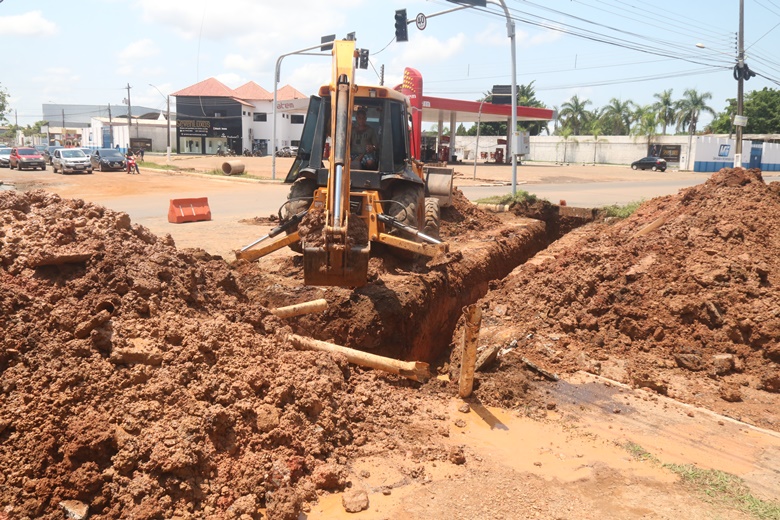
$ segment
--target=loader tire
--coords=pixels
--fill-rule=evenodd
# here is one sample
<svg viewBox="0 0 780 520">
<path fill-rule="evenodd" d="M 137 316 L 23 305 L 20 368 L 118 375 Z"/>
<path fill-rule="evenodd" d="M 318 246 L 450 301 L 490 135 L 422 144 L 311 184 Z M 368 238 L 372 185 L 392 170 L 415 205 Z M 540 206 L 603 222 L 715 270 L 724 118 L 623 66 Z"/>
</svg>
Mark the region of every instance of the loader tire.
<svg viewBox="0 0 780 520">
<path fill-rule="evenodd" d="M 392 202 L 385 203 L 384 210 L 386 214 L 407 225 L 419 230 L 424 217 L 424 187 L 409 183 L 404 183 L 396 186 L 392 192 L 390 198 Z M 386 248 L 394 257 L 406 261 L 415 261 L 419 256 L 410 251 L 394 247 Z M 399 229 L 387 226 L 384 231 L 389 234 L 416 241 L 420 239 L 411 236 Z"/>
<path fill-rule="evenodd" d="M 409 184 L 405 183 L 399 185 L 394 189 L 390 198 L 393 202 L 387 203 L 385 209 L 386 214 L 407 225 L 419 229 L 424 213 L 424 194 L 423 187 L 415 184 Z M 394 228 L 387 231 L 388 233 L 393 235 L 404 236 L 404 233 L 398 229 Z"/>
<path fill-rule="evenodd" d="M 316 180 L 305 178 L 298 178 L 292 185 L 288 197 L 289 202 L 285 204 L 282 210 L 282 218 L 286 220 L 305 210 L 311 206 L 314 193 L 317 187 Z M 299 241 L 289 245 L 288 247 L 297 253 L 304 253 Z M 298 228 L 286 230 L 288 235 L 296 231 Z"/>
<path fill-rule="evenodd" d="M 425 234 L 433 238 L 438 239 L 440 238 L 440 211 L 439 200 L 433 197 L 425 198 L 425 206 L 424 223 L 422 231 Z"/>
</svg>

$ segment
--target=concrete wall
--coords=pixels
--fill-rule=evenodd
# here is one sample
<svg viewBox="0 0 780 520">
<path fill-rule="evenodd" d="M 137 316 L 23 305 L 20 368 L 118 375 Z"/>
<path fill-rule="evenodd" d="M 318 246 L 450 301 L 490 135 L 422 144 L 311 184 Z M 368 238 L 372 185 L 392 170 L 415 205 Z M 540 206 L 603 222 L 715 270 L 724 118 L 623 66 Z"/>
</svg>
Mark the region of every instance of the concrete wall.
<svg viewBox="0 0 780 520">
<path fill-rule="evenodd" d="M 561 136 L 530 136 L 530 154 L 521 160 L 564 163 L 628 164 L 647 155 L 648 143 L 646 137 L 621 136 L 600 136 L 596 139 L 593 135 L 570 136 L 565 142 Z M 476 136 L 455 136 L 455 154 L 459 160 L 473 161 L 476 142 Z M 657 136 L 652 139 L 652 144 L 673 145 L 680 145 L 682 168 L 685 169 L 685 163 L 689 148 L 689 136 Z M 479 152 L 495 152 L 496 148 L 505 149 L 505 145 L 498 145 L 497 140 L 505 138 L 494 136 L 479 136 Z M 679 168 L 679 163 L 670 163 L 669 168 Z M 505 158 L 505 162 L 511 162 L 511 158 Z M 695 143 L 691 142 L 691 147 L 695 149 Z"/>
</svg>

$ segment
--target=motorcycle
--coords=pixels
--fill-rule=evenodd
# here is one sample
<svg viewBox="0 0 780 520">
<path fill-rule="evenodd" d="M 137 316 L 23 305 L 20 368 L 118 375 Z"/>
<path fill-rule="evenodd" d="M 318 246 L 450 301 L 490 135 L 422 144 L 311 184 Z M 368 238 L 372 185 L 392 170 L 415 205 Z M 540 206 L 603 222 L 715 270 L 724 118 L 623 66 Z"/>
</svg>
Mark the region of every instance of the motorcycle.
<svg viewBox="0 0 780 520">
<path fill-rule="evenodd" d="M 138 169 L 137 164 L 134 157 L 129 155 L 126 159 L 127 170 L 127 174 L 137 174 L 139 173 Z"/>
</svg>

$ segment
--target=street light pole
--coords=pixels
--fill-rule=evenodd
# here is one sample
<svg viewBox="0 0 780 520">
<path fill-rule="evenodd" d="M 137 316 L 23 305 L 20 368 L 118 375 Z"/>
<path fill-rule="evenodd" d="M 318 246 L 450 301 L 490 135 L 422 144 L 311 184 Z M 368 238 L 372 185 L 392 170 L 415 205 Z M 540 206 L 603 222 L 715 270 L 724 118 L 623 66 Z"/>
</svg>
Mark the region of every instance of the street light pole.
<svg viewBox="0 0 780 520">
<path fill-rule="evenodd" d="M 515 196 L 517 191 L 517 159 L 516 148 L 518 136 L 517 125 L 517 92 L 516 69 L 516 50 L 515 25 L 504 0 L 447 0 L 451 2 L 472 7 L 484 7 L 487 2 L 496 5 L 500 5 L 503 9 L 506 20 L 507 32 L 511 42 L 511 66 L 512 86 L 511 93 L 512 97 L 511 110 L 511 131 L 508 136 L 510 142 L 506 149 L 511 150 L 512 160 L 512 195 Z"/>
<path fill-rule="evenodd" d="M 156 89 L 166 100 L 167 104 L 167 147 L 166 152 L 167 162 L 170 162 L 171 148 L 171 130 L 170 107 L 170 95 L 164 95 L 154 84 L 148 84 Z"/>
<path fill-rule="evenodd" d="M 277 97 L 278 85 L 280 78 L 280 71 L 281 63 L 284 57 L 296 54 L 301 54 L 314 49 L 322 48 L 323 43 L 309 47 L 288 53 L 280 55 L 276 63 L 274 75 L 273 108 L 272 109 L 273 120 L 272 129 L 272 141 L 271 145 L 272 161 L 272 179 L 276 180 L 276 150 L 277 106 Z M 313 54 L 316 55 L 323 56 L 327 54 Z"/>
</svg>

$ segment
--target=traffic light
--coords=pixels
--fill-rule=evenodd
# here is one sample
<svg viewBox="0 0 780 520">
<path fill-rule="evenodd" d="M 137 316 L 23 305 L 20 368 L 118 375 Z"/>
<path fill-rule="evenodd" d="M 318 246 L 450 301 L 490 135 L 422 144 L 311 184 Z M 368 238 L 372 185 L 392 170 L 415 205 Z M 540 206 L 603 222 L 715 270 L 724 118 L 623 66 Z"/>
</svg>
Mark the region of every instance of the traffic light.
<svg viewBox="0 0 780 520">
<path fill-rule="evenodd" d="M 362 69 L 368 69 L 369 51 L 368 49 L 359 49 L 359 68 Z"/>
<path fill-rule="evenodd" d="M 401 9 L 395 11 L 395 38 L 397 42 L 408 42 L 407 23 L 407 16 L 406 9 Z"/>
</svg>

